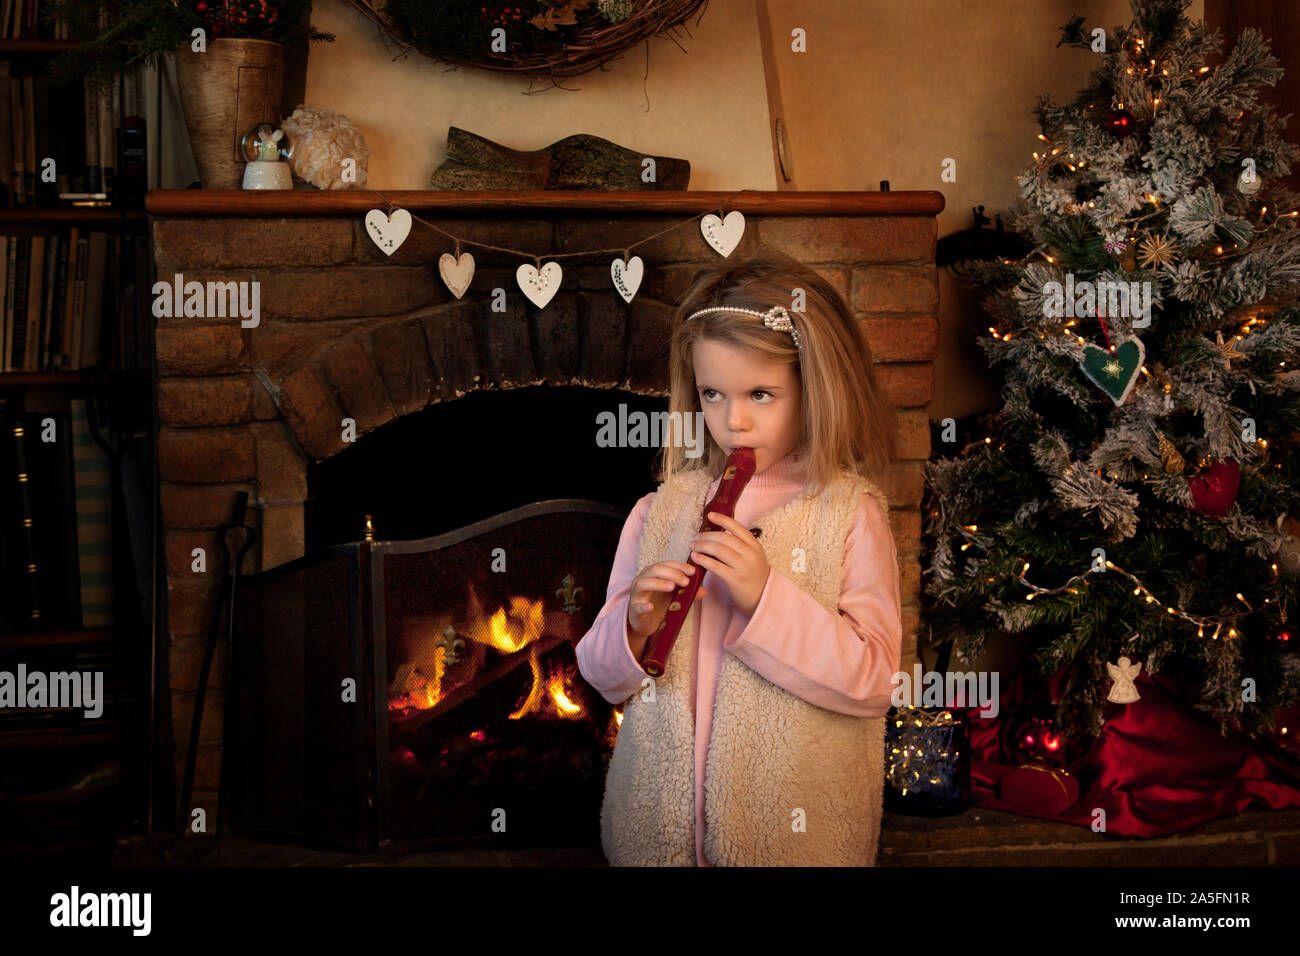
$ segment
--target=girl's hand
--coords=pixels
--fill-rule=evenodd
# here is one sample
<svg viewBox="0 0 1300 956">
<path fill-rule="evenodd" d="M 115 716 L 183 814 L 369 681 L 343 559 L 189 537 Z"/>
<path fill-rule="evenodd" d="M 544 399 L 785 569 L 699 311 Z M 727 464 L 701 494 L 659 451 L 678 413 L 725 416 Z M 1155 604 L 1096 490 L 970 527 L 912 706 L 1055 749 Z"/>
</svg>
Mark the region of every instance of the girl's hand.
<svg viewBox="0 0 1300 956">
<path fill-rule="evenodd" d="M 770 566 L 761 545 L 745 526 L 731 517 L 710 511 L 707 518 L 727 530 L 698 533 L 692 544 L 691 558 L 707 571 L 711 571 L 726 583 L 732 596 L 733 604 L 746 615 L 752 615 L 763 593 L 770 571 Z"/>
<path fill-rule="evenodd" d="M 666 615 L 667 608 L 673 592 L 680 586 L 687 584 L 694 575 L 702 575 L 703 571 L 694 568 L 686 562 L 664 561 L 646 567 L 632 582 L 627 615 L 629 637 L 644 646 L 644 642 L 658 627 Z M 699 600 L 707 594 L 707 588 L 700 586 L 694 599 Z M 634 647 L 634 652 L 642 649 Z"/>
</svg>

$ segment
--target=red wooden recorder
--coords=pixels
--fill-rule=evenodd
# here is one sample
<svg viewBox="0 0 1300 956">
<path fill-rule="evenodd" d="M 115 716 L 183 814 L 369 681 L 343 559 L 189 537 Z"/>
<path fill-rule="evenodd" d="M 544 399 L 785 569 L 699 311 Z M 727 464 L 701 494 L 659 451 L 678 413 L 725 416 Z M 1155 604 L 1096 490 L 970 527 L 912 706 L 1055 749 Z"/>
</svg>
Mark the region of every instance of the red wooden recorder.
<svg viewBox="0 0 1300 956">
<path fill-rule="evenodd" d="M 656 677 L 663 675 L 667 658 L 693 603 L 705 572 L 694 560 L 687 561 L 696 569 L 687 584 L 678 587 L 672 594 L 664 620 L 647 641 L 640 663 L 647 674 Z M 727 459 L 717 492 L 704 508 L 700 532 L 724 530 L 706 517 L 711 510 L 733 518 L 736 504 L 741 493 L 756 471 L 755 450 L 747 447 L 736 447 Z"/>
</svg>

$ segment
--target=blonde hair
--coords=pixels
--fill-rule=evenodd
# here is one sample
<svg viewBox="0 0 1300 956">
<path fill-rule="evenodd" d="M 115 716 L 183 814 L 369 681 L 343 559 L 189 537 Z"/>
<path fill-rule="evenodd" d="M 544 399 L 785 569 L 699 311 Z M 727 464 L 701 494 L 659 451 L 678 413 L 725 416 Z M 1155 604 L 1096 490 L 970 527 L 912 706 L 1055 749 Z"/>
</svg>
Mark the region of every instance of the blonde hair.
<svg viewBox="0 0 1300 956">
<path fill-rule="evenodd" d="M 863 328 L 835 288 L 815 271 L 791 258 L 768 254 L 742 264 L 723 263 L 701 271 L 674 311 L 669 364 L 669 422 L 701 410 L 692 361 L 695 344 L 706 339 L 743 349 L 762 362 L 792 365 L 801 390 L 802 418 L 799 441 L 792 452 L 807 468 L 809 498 L 820 493 L 838 473 L 845 470 L 873 481 L 885 480 L 896 457 L 897 414 L 880 389 Z M 684 444 L 669 437 L 659 456 L 658 481 L 665 481 L 674 474 L 706 469 L 712 478 L 719 476 L 727 456 L 706 430 L 704 455 L 688 459 Z M 789 332 L 766 328 L 759 317 L 732 312 L 709 312 L 686 323 L 685 318 L 703 307 L 728 306 L 765 311 L 778 304 L 786 308 L 802 338 L 802 347 L 797 349 Z M 802 289 L 804 311 L 795 311 L 795 289 Z"/>
</svg>

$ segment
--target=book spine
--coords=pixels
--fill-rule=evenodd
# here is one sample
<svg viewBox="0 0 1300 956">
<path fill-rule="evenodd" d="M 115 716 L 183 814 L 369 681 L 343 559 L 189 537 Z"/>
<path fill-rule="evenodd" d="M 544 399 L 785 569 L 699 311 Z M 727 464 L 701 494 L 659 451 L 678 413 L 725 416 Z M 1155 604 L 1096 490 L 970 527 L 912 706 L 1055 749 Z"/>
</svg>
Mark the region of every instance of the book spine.
<svg viewBox="0 0 1300 956">
<path fill-rule="evenodd" d="M 13 152 L 12 169 L 6 172 L 11 178 L 12 206 L 25 206 L 25 157 L 26 153 L 25 138 L 25 101 L 23 95 L 23 85 L 19 77 L 10 80 L 10 93 L 12 120 L 12 148 Z"/>
<path fill-rule="evenodd" d="M 40 319 L 43 302 L 43 287 L 46 240 L 46 236 L 32 236 L 31 241 L 31 253 L 29 267 L 26 343 L 23 370 L 28 371 L 39 371 L 38 363 L 40 352 Z"/>
<path fill-rule="evenodd" d="M 106 193 L 110 193 L 113 187 L 115 160 L 113 113 L 113 105 L 115 94 L 115 86 L 111 84 L 98 92 L 96 98 L 96 107 L 98 111 L 97 125 L 99 142 L 98 151 L 101 172 L 102 190 Z"/>
<path fill-rule="evenodd" d="M 15 349 L 14 343 L 17 332 L 17 324 L 15 305 L 18 253 L 22 237 L 15 236 L 10 238 L 7 265 L 8 279 L 5 303 L 5 312 L 7 323 L 7 331 L 2 364 L 5 371 L 15 371 L 17 367 L 14 361 Z"/>
<path fill-rule="evenodd" d="M 100 346 L 105 312 L 104 308 L 109 234 L 102 232 L 92 232 L 89 238 L 90 242 L 87 272 L 85 320 L 83 324 L 82 367 L 97 365 L 103 367 L 100 357 Z"/>
<path fill-rule="evenodd" d="M 19 603 L 16 609 L 17 626 L 19 630 L 27 630 L 40 624 L 39 580 L 35 544 L 36 527 L 32 508 L 31 483 L 27 465 L 25 427 L 20 416 L 7 423 L 8 439 L 12 442 L 16 471 L 18 524 L 20 528 L 19 540 L 19 573 L 21 581 Z"/>
<path fill-rule="evenodd" d="M 8 365 L 12 334 L 12 317 L 7 304 L 10 292 L 9 271 L 8 263 L 12 241 L 9 236 L 0 236 L 0 372 L 8 371 Z"/>
<path fill-rule="evenodd" d="M 26 370 L 25 362 L 27 329 L 26 322 L 30 277 L 30 258 L 32 237 L 20 236 L 19 241 L 15 281 L 14 321 L 14 335 L 11 356 L 11 370 L 22 371 Z"/>
<path fill-rule="evenodd" d="M 103 181 L 99 155 L 98 106 L 98 97 L 88 81 L 84 86 L 84 114 L 85 159 L 87 170 L 87 192 L 94 193 L 103 191 Z"/>
<path fill-rule="evenodd" d="M 11 100 L 10 63 L 6 61 L 0 61 L 0 179 L 3 179 L 4 195 L 0 205 L 10 208 L 13 204 L 11 172 L 13 163 L 13 104 Z"/>
<path fill-rule="evenodd" d="M 71 322 L 72 334 L 69 356 L 70 368 L 77 371 L 83 367 L 82 356 L 82 346 L 86 308 L 86 294 L 89 252 L 89 239 L 83 236 L 79 241 L 78 259 L 73 304 L 74 309 Z"/>
<path fill-rule="evenodd" d="M 47 208 L 57 206 L 58 185 L 57 180 L 59 163 L 66 165 L 66 156 L 55 143 L 61 137 L 62 124 L 54 122 L 54 113 L 51 108 L 51 78 L 46 76 L 33 77 L 32 113 L 33 117 L 34 161 L 32 165 L 33 191 L 36 207 Z M 50 169 L 50 159 L 55 159 L 54 168 Z M 55 174 L 51 182 L 51 172 Z"/>
<path fill-rule="evenodd" d="M 94 442 L 89 430 L 85 400 L 73 399 L 72 407 L 73 452 L 75 484 L 77 545 L 80 581 L 81 626 L 85 628 L 109 627 L 113 622 L 113 613 L 111 489 L 108 462 L 102 451 Z"/>
<path fill-rule="evenodd" d="M 51 317 L 52 328 L 49 351 L 49 366 L 51 370 L 62 370 L 66 368 L 64 355 L 65 315 L 67 307 L 67 295 L 68 273 L 74 238 L 70 235 L 60 237 L 57 268 L 55 275 Z"/>
<path fill-rule="evenodd" d="M 36 207 L 36 166 L 37 162 L 36 149 L 36 104 L 35 77 L 25 75 L 22 79 L 24 107 L 24 141 L 25 147 L 24 186 L 25 206 Z"/>
<path fill-rule="evenodd" d="M 60 282 L 60 287 L 63 293 L 64 303 L 61 312 L 59 346 L 59 367 L 63 369 L 75 369 L 71 356 L 71 344 L 75 307 L 76 274 L 78 268 L 80 252 L 80 231 L 78 227 L 71 227 L 69 232 L 66 268 Z"/>
<path fill-rule="evenodd" d="M 42 278 L 42 293 L 40 319 L 40 351 L 38 357 L 38 371 L 47 371 L 51 369 L 50 363 L 53 329 L 54 307 L 59 251 L 62 241 L 59 235 L 50 235 L 46 240 L 44 270 Z"/>
</svg>

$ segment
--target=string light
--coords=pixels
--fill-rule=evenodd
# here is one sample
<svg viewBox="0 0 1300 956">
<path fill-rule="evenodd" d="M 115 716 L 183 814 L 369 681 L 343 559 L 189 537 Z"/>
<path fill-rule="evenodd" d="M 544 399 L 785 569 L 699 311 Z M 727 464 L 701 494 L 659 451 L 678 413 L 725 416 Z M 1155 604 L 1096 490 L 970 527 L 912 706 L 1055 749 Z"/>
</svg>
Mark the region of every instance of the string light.
<svg viewBox="0 0 1300 956">
<path fill-rule="evenodd" d="M 1106 559 L 1106 568 L 1130 579 L 1135 585 L 1133 595 L 1144 596 L 1146 605 L 1155 604 L 1169 614 L 1183 619 L 1198 626 L 1198 637 L 1204 637 L 1204 628 L 1213 622 L 1215 628 L 1211 640 L 1218 640 L 1223 624 L 1218 618 L 1189 614 L 1181 608 L 1164 604 L 1150 592 L 1139 578 Z M 1025 598 L 1027 604 L 1037 596 L 1059 594 L 1065 592 L 1078 594 L 1072 585 L 1081 581 L 1086 585 L 1088 576 L 1097 572 L 1091 567 L 1085 572 L 1071 577 L 1062 585 L 1056 588 L 1043 588 L 1027 580 L 1026 576 L 1031 564 L 1025 560 L 1017 580 L 1031 591 Z M 958 528 L 961 533 L 971 539 L 969 543 L 980 543 L 963 527 Z M 1248 614 L 1255 610 L 1242 595 L 1236 595 L 1249 609 Z M 1238 637 L 1235 627 L 1229 626 L 1228 639 Z M 1235 615 L 1230 618 L 1234 625 L 1239 615 Z M 1266 604 L 1272 599 L 1265 599 Z"/>
</svg>

